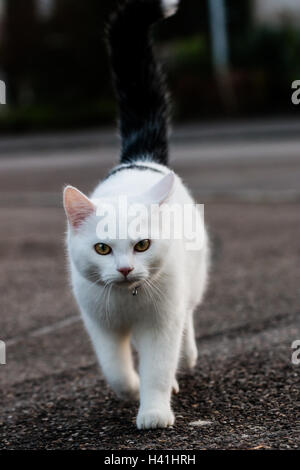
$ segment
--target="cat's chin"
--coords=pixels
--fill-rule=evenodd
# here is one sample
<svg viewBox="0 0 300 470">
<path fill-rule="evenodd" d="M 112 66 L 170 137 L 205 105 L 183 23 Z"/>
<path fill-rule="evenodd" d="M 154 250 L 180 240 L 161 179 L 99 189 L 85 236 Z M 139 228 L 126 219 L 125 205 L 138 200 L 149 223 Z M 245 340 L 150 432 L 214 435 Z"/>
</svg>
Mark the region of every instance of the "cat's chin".
<svg viewBox="0 0 300 470">
<path fill-rule="evenodd" d="M 138 279 L 140 280 L 136 280 L 128 279 L 130 280 L 125 280 L 119 281 L 118 279 L 115 283 L 114 281 L 114 285 L 123 289 L 129 290 L 131 291 L 135 289 L 139 288 L 143 281 L 144 280 Z"/>
</svg>

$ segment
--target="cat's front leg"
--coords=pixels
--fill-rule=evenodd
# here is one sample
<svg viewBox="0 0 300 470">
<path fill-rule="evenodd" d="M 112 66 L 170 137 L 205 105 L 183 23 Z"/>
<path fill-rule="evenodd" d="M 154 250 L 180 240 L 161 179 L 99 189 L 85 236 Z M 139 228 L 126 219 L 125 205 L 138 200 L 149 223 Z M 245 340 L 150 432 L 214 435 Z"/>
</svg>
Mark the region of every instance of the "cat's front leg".
<svg viewBox="0 0 300 470">
<path fill-rule="evenodd" d="M 129 400 L 138 400 L 139 396 L 139 377 L 134 368 L 130 342 L 130 337 L 128 332 L 116 331 L 101 327 L 98 321 L 87 317 L 85 320 L 85 324 L 92 340 L 102 371 L 108 383 L 120 399 Z"/>
<path fill-rule="evenodd" d="M 140 337 L 138 343 L 138 350 L 140 358 L 140 407 L 137 418 L 137 427 L 140 429 L 163 428 L 173 425 L 175 419 L 171 407 L 171 399 L 172 389 L 176 381 L 175 376 L 178 363 L 182 330 L 181 324 L 170 325 L 166 328 L 148 328 L 140 333 Z"/>
</svg>

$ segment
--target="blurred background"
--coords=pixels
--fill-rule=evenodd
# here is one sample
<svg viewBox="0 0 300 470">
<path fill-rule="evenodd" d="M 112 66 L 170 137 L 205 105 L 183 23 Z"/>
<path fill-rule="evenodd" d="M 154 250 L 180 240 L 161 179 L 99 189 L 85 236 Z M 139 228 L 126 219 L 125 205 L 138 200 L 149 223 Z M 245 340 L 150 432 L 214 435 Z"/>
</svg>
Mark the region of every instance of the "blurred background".
<svg viewBox="0 0 300 470">
<path fill-rule="evenodd" d="M 159 25 L 155 30 L 157 53 L 164 65 L 173 99 L 173 123 L 170 164 L 188 185 L 199 203 L 205 203 L 205 218 L 212 241 L 213 257 L 210 286 L 204 303 L 196 314 L 197 339 L 201 359 L 192 376 L 180 370 L 179 377 L 181 392 L 173 401 L 179 425 L 170 432 L 137 434 L 134 423 L 135 409 L 130 406 L 120 406 L 104 382 L 69 288 L 64 243 L 66 224 L 62 203 L 62 189 L 65 184 L 72 184 L 88 194 L 118 160 L 119 150 L 116 128 L 116 109 L 104 39 L 104 24 L 117 1 L 110 0 L 0 0 L 0 79 L 6 82 L 8 104 L 0 105 L 0 336 L 7 346 L 7 365 L 0 365 L 0 449 L 123 449 L 300 448 L 299 426 L 295 426 L 296 405 L 299 401 L 300 380 L 299 369 L 291 363 L 291 343 L 300 338 L 299 307 L 300 264 L 300 106 L 292 104 L 292 82 L 300 79 L 300 0 L 182 0 L 178 14 Z M 207 420 L 205 428 L 188 425 L 200 419 Z"/>
<path fill-rule="evenodd" d="M 239 2 L 232 0 L 182 0 L 179 14 L 156 27 L 157 51 L 166 69 L 171 90 L 175 100 L 173 111 L 175 122 L 230 117 L 269 116 L 297 113 L 296 108 L 290 105 L 291 84 L 300 74 L 300 3 L 296 0 L 246 0 Z M 110 0 L 12 0 L 0 0 L 0 77 L 7 83 L 7 105 L 0 108 L 0 132 L 7 132 L 48 129 L 63 129 L 75 127 L 108 126 L 115 122 L 115 106 L 104 39 L 104 25 L 116 1 Z"/>
</svg>

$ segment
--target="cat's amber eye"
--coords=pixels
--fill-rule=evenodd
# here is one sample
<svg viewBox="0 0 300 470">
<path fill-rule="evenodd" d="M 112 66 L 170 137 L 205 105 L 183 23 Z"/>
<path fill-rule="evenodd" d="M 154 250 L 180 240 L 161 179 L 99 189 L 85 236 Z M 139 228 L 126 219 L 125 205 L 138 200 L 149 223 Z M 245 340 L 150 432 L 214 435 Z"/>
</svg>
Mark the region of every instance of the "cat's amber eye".
<svg viewBox="0 0 300 470">
<path fill-rule="evenodd" d="M 106 255 L 110 254 L 112 250 L 110 246 L 106 244 L 102 243 L 97 243 L 94 247 L 96 252 L 101 255 Z"/>
<path fill-rule="evenodd" d="M 147 250 L 150 246 L 150 241 L 149 239 L 145 239 L 140 241 L 134 246 L 134 250 L 138 252 L 143 252 Z"/>
</svg>

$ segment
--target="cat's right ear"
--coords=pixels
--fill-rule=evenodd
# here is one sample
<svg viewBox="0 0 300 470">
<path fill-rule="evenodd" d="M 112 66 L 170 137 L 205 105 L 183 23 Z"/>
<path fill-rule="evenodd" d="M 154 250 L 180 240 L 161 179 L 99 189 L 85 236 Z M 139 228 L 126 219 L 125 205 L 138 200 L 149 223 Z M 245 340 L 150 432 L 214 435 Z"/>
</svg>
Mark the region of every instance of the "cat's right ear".
<svg viewBox="0 0 300 470">
<path fill-rule="evenodd" d="M 63 198 L 64 208 L 69 222 L 72 227 L 76 229 L 85 221 L 87 217 L 96 212 L 96 208 L 92 202 L 80 191 L 74 187 L 68 185 L 64 190 Z"/>
</svg>

